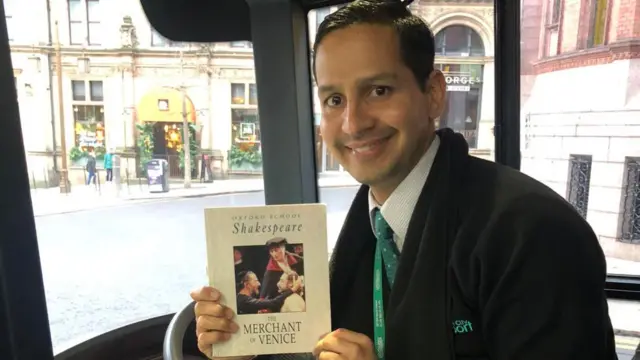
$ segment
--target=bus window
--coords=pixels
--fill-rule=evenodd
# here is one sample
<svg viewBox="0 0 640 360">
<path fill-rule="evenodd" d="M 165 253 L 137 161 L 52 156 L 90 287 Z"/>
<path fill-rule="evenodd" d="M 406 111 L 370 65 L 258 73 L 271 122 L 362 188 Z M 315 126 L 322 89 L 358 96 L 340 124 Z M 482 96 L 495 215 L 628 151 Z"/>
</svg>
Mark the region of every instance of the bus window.
<svg viewBox="0 0 640 360">
<path fill-rule="evenodd" d="M 590 224 L 598 238 L 606 256 L 609 275 L 640 276 L 640 100 L 637 79 L 640 73 L 638 56 L 623 45 L 631 37 L 638 40 L 638 33 L 627 33 L 626 29 L 638 21 L 625 16 L 625 10 L 613 11 L 613 1 L 597 1 L 571 6 L 560 0 L 531 1 L 524 0 L 522 4 L 521 61 L 521 171 L 541 181 L 564 197 Z M 628 335 L 618 337 L 618 348 L 630 351 L 636 348 L 640 328 L 639 303 L 610 299 L 610 317 L 617 333 Z"/>
<path fill-rule="evenodd" d="M 15 74 L 19 107 L 53 343 L 56 354 L 85 340 L 134 322 L 179 311 L 190 302 L 189 291 L 207 283 L 203 212 L 204 207 L 259 205 L 265 204 L 263 192 L 261 130 L 258 115 L 258 95 L 251 42 L 192 44 L 169 41 L 150 26 L 138 1 L 71 0 L 67 2 L 52 2 L 48 19 L 47 2 L 21 3 L 11 0 L 10 17 L 11 57 Z M 122 14 L 107 22 L 103 14 Z M 154 166 L 144 166 L 151 159 L 157 160 Z"/>
</svg>

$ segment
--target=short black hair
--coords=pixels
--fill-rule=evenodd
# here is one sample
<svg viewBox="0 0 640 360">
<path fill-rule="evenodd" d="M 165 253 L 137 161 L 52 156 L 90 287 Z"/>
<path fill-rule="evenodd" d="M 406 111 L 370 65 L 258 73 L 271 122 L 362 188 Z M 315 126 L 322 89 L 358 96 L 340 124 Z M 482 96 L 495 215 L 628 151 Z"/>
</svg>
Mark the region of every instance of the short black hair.
<svg viewBox="0 0 640 360">
<path fill-rule="evenodd" d="M 399 37 L 400 53 L 403 62 L 412 72 L 421 90 L 425 92 L 425 84 L 434 67 L 435 50 L 434 35 L 424 20 L 418 16 L 413 15 L 407 8 L 405 3 L 395 0 L 357 0 L 328 15 L 320 25 L 316 35 L 313 51 L 314 74 L 315 76 L 315 60 L 318 48 L 324 38 L 332 32 L 352 25 L 361 24 L 383 25 L 393 27 Z"/>
</svg>

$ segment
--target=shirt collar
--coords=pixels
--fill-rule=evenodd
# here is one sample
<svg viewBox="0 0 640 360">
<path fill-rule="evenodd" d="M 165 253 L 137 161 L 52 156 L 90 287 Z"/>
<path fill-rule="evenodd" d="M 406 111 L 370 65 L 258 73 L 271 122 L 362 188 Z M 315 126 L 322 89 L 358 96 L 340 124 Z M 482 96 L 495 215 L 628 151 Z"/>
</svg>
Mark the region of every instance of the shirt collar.
<svg viewBox="0 0 640 360">
<path fill-rule="evenodd" d="M 432 166 L 440 143 L 438 135 L 436 135 L 431 145 L 416 165 L 382 205 L 378 204 L 370 189 L 368 195 L 369 209 L 372 231 L 374 226 L 374 210 L 380 208 L 382 215 L 393 231 L 398 248 L 401 249 L 408 230 L 409 222 L 412 216 L 414 209 Z"/>
</svg>

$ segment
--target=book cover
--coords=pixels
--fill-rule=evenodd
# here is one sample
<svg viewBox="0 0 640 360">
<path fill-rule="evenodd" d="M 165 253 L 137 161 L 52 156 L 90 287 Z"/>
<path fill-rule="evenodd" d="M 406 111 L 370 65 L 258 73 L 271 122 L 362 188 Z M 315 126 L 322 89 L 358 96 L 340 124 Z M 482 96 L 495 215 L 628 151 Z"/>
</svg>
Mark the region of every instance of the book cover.
<svg viewBox="0 0 640 360">
<path fill-rule="evenodd" d="M 297 205 L 277 205 L 204 209 L 207 247 L 207 269 L 210 285 L 220 290 L 222 294 L 221 303 L 234 310 L 239 330 L 223 343 L 213 345 L 213 357 L 273 354 L 310 353 L 321 335 L 331 332 L 327 232 L 326 206 L 322 204 L 301 204 Z"/>
</svg>

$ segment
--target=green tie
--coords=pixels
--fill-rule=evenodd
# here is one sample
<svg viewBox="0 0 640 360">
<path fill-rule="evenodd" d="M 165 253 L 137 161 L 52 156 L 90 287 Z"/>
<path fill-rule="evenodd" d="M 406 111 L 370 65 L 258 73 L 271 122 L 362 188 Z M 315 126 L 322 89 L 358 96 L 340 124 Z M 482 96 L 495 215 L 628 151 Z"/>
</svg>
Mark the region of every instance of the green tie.
<svg viewBox="0 0 640 360">
<path fill-rule="evenodd" d="M 383 217 L 379 209 L 375 209 L 374 223 L 375 233 L 377 240 L 378 246 L 381 250 L 383 260 L 387 276 L 390 286 L 393 286 L 397 267 L 399 252 L 396 244 L 393 239 L 393 232 L 389 225 Z"/>
</svg>

